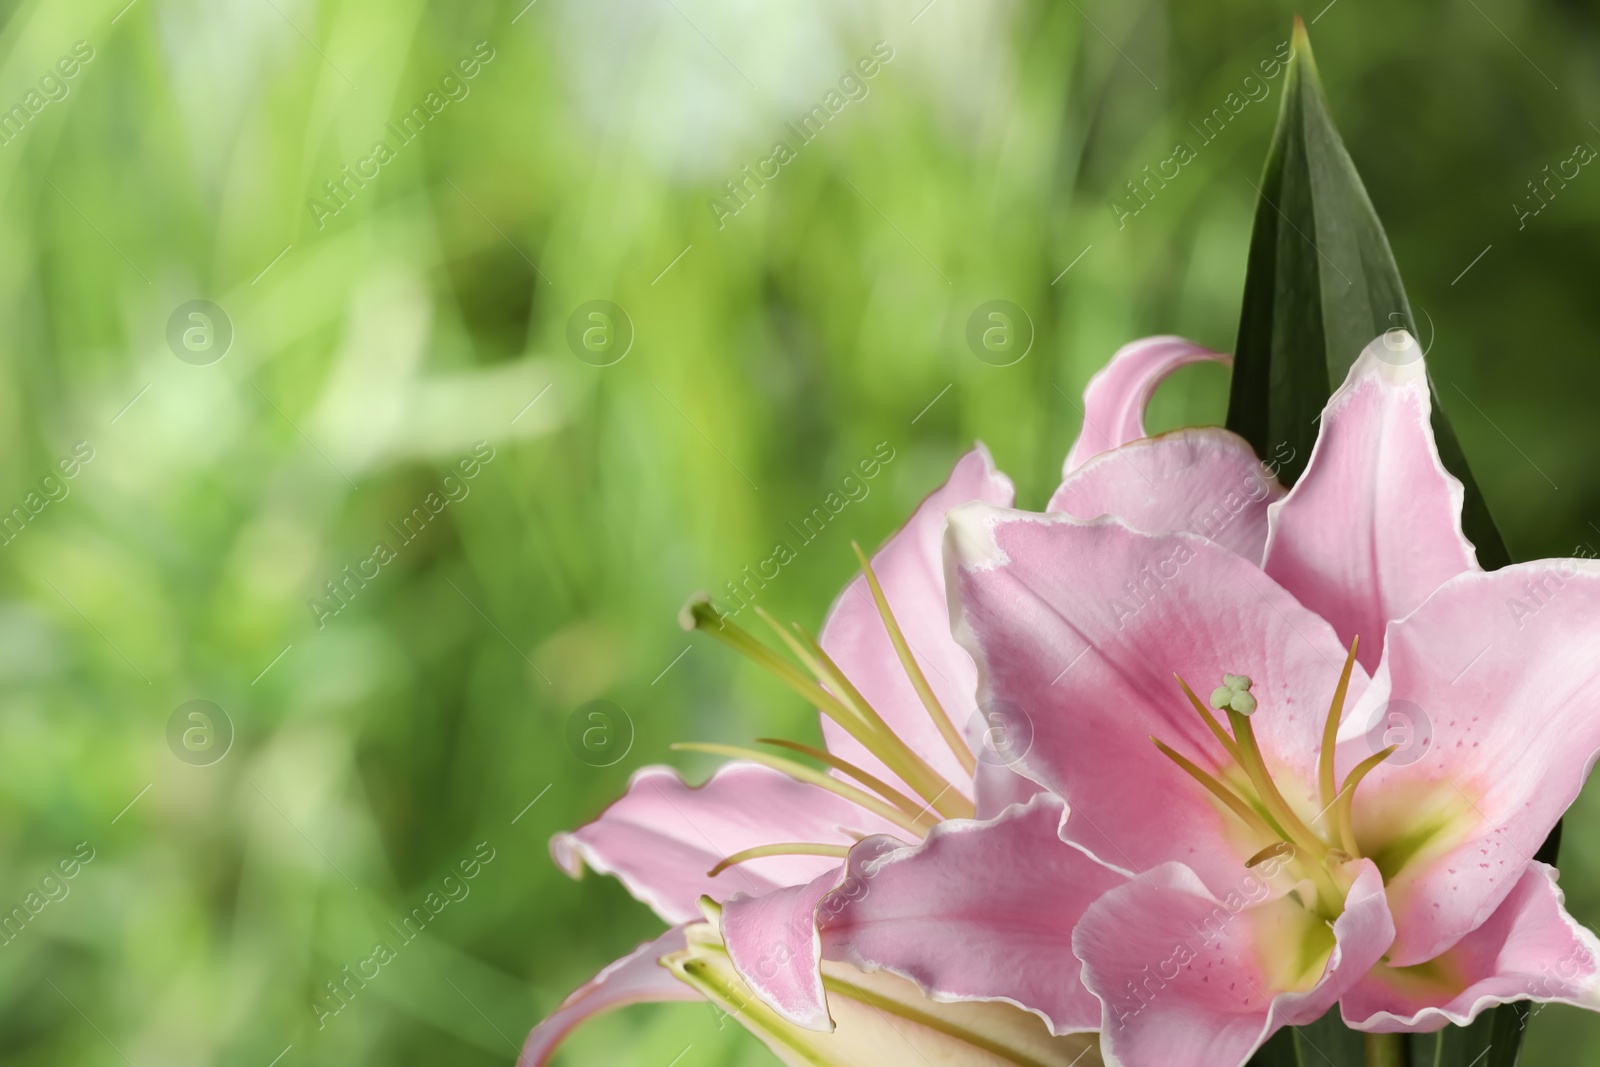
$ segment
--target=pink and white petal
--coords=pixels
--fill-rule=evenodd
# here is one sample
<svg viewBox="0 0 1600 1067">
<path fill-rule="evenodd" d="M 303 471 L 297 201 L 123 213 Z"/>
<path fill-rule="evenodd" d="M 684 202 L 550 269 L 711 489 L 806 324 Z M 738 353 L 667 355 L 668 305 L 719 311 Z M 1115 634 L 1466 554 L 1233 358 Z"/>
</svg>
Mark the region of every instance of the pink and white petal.
<svg viewBox="0 0 1600 1067">
<path fill-rule="evenodd" d="M 1430 390 L 1423 357 L 1410 335 L 1396 330 L 1369 343 L 1323 411 L 1318 439 L 1305 471 L 1289 495 L 1272 510 L 1264 569 L 1307 607 L 1329 620 L 1346 646 L 1359 634 L 1361 663 L 1370 673 L 1380 660 L 1385 623 L 1409 614 L 1447 579 L 1478 568 L 1475 551 L 1461 529 L 1464 486 L 1443 467 L 1432 433 Z M 1387 346 L 1399 336 L 1405 341 L 1398 351 Z"/>
<path fill-rule="evenodd" d="M 811 1031 L 830 1032 L 835 1028 L 829 1014 L 820 970 L 821 956 L 817 911 L 825 896 L 839 887 L 846 877 L 846 866 L 836 861 L 837 867 L 806 884 L 782 888 L 760 896 L 735 895 L 725 903 L 722 915 L 723 936 L 733 968 L 758 997 L 786 1021 Z"/>
<path fill-rule="evenodd" d="M 1142 418 L 1153 394 L 1162 381 L 1180 367 L 1199 362 L 1213 361 L 1231 364 L 1231 356 L 1217 353 L 1176 336 L 1157 336 L 1133 342 L 1120 348 L 1105 367 L 1095 374 L 1084 391 L 1083 428 L 1063 464 L 1064 477 L 1098 454 L 1147 436 Z"/>
<path fill-rule="evenodd" d="M 950 514 L 947 548 L 954 632 L 981 667 L 980 698 L 988 705 L 1014 707 L 1032 723 L 1033 741 L 1017 769 L 1066 800 L 1072 812 L 1062 835 L 1102 862 L 1132 874 L 1172 860 L 1187 863 L 1218 892 L 1236 880 L 1240 861 L 1266 845 L 1150 743 L 1154 735 L 1209 769 L 1218 769 L 1226 755 L 1179 690 L 1174 671 L 1205 695 L 1229 672 L 1253 677 L 1260 707 L 1251 720 L 1279 786 L 1308 820 L 1316 816 L 1316 755 L 1326 710 L 1345 658 L 1331 629 L 1243 558 L 1214 543 L 1190 534 L 1149 535 L 1107 519 L 1085 524 L 1062 515 L 1038 515 L 971 504 Z M 1357 695 L 1365 689 L 1366 675 L 1358 669 L 1350 686 Z"/>
<path fill-rule="evenodd" d="M 1038 1014 L 1056 1035 L 1097 1029 L 1100 1017 L 1098 1004 L 1078 980 L 1079 963 L 1072 952 L 1072 930 L 1088 906 L 1105 892 L 1127 879 L 1058 839 L 1065 808 L 1057 797 L 1043 794 L 988 821 L 955 820 L 941 823 L 918 845 L 893 850 L 874 862 L 851 861 L 860 878 L 854 892 L 842 891 L 823 905 L 823 954 L 869 972 L 883 970 L 914 981 L 925 995 L 938 1002 L 977 1000 L 1006 1002 Z"/>
<path fill-rule="evenodd" d="M 1239 1067 L 1281 1026 L 1306 1024 L 1322 1016 L 1381 956 L 1393 935 L 1379 874 L 1365 861 L 1347 896 L 1345 910 L 1331 927 L 1268 882 L 1247 871 L 1233 891 L 1219 899 L 1208 892 L 1195 874 L 1179 864 L 1167 864 L 1108 893 L 1089 908 L 1074 937 L 1074 949 L 1083 962 L 1083 981 L 1102 1004 L 1101 1047 L 1106 1063 L 1137 1067 L 1182 1063 L 1194 1067 Z M 1279 869 L 1277 881 L 1287 881 L 1287 869 Z"/>
<path fill-rule="evenodd" d="M 969 1067 L 1015 1067 L 1018 1063 L 1045 1067 L 1097 1067 L 1094 1035 L 1051 1036 L 1040 1020 L 1009 1005 L 992 1002 L 937 1003 L 924 998 L 913 984 L 886 973 L 867 974 L 841 963 L 825 961 L 822 968 L 829 986 L 829 1009 L 838 1027 L 831 1033 L 807 1032 L 780 1018 L 754 995 L 735 971 L 715 932 L 689 930 L 690 949 L 664 961 L 683 980 L 767 1045 L 777 1060 L 791 1067 L 877 1067 L 905 1063 Z"/>
<path fill-rule="evenodd" d="M 550 847 L 556 863 L 576 878 L 585 867 L 617 877 L 634 897 L 649 905 L 667 923 L 685 922 L 701 914 L 696 902 L 704 895 L 720 901 L 735 892 L 762 893 L 778 887 L 802 884 L 839 864 L 827 856 L 771 856 L 739 864 L 712 879 L 707 872 L 727 856 L 756 846 L 784 842 L 814 842 L 850 846 L 857 838 L 846 830 L 868 835 L 892 831 L 893 825 L 822 788 L 799 782 L 759 764 L 731 761 L 698 788 L 687 785 L 672 768 L 644 767 L 632 775 L 627 793 L 591 823 L 574 832 L 554 835 Z"/>
<path fill-rule="evenodd" d="M 1101 453 L 1067 475 L 1046 509 L 1086 520 L 1113 515 L 1132 527 L 1151 533 L 1190 532 L 1212 539 L 1259 566 L 1268 534 L 1268 507 L 1285 495 L 1275 476 L 1267 472 L 1247 442 L 1225 429 L 1204 426 L 1131 442 L 1114 451 Z"/>
<path fill-rule="evenodd" d="M 986 758 L 987 753 L 980 753 L 974 775 L 974 800 L 975 818 L 982 820 L 993 818 L 1012 806 L 1024 804 L 1043 791 L 1042 787 L 1017 772 L 1014 767 L 1020 757 L 1007 755 L 1003 759 Z"/>
<path fill-rule="evenodd" d="M 1379 964 L 1342 999 L 1341 1010 L 1346 1023 L 1357 1029 L 1378 1032 L 1428 1032 L 1450 1025 L 1465 1026 L 1487 1007 L 1522 1000 L 1563 1003 L 1600 1011 L 1600 941 L 1566 912 L 1555 868 L 1534 861 L 1491 918 L 1425 967 L 1402 971 Z"/>
<path fill-rule="evenodd" d="M 786 1022 L 812 1031 L 831 1032 L 834 1026 L 823 990 L 821 966 L 823 956 L 819 927 L 826 918 L 862 890 L 863 868 L 882 856 L 905 847 L 902 842 L 884 835 L 863 839 L 852 848 L 848 859 L 806 884 L 782 888 L 759 896 L 735 895 L 723 905 L 721 920 L 723 938 L 733 968 L 746 985 Z"/>
<path fill-rule="evenodd" d="M 609 965 L 594 978 L 564 1000 L 560 1007 L 530 1032 L 517 1062 L 519 1067 L 543 1067 L 574 1028 L 592 1016 L 630 1004 L 698 1000 L 700 995 L 659 964 L 661 957 L 686 949 L 684 926 L 675 926 L 653 941 L 643 944 L 633 952 Z"/>
<path fill-rule="evenodd" d="M 1016 765 L 1032 744 L 1032 723 L 1005 705 L 991 705 L 980 709 L 968 722 L 966 732 L 968 743 L 977 758 L 973 779 L 975 819 L 988 820 L 1014 804 L 1023 804 L 1042 791 L 1042 787 L 1019 773 Z"/>
<path fill-rule="evenodd" d="M 996 468 L 986 448 L 980 444 L 959 460 L 946 484 L 925 499 L 907 523 L 871 560 L 891 609 L 931 687 L 958 728 L 974 713 L 975 670 L 967 653 L 954 643 L 949 633 L 941 550 L 945 514 L 950 508 L 975 500 L 1009 506 L 1015 496 L 1011 481 Z M 863 574 L 856 576 L 834 602 L 821 633 L 820 644 L 899 738 L 971 799 L 970 777 L 948 747 L 908 679 L 884 627 Z M 910 793 L 909 786 L 826 716 L 821 726 L 829 751 Z"/>
<path fill-rule="evenodd" d="M 1385 725 L 1411 722 L 1422 743 L 1374 770 L 1355 794 L 1355 827 L 1362 854 L 1373 857 L 1385 874 L 1399 932 L 1390 961 L 1397 967 L 1430 961 L 1487 920 L 1518 883 L 1529 860 L 1578 794 L 1600 750 L 1600 565 L 1588 560 L 1545 560 L 1486 573 L 1466 572 L 1444 585 L 1409 617 L 1389 625 L 1385 656 L 1372 685 L 1350 711 L 1349 727 L 1375 724 L 1368 749 L 1384 744 Z"/>
</svg>

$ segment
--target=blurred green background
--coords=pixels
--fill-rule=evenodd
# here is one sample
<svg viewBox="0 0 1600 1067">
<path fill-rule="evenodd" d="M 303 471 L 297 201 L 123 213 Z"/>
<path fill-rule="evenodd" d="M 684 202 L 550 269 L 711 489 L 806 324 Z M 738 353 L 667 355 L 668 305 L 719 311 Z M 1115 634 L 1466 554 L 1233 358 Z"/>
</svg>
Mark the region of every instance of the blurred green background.
<svg viewBox="0 0 1600 1067">
<path fill-rule="evenodd" d="M 593 817 L 639 765 L 667 761 L 701 776 L 711 762 L 667 752 L 672 741 L 815 736 L 810 711 L 722 649 L 679 632 L 677 607 L 758 561 L 881 440 L 896 451 L 883 475 L 761 593 L 767 609 L 814 626 L 853 569 L 849 543 L 885 538 L 975 437 L 988 443 L 1029 507 L 1043 506 L 1077 427 L 1081 387 L 1120 343 L 1170 331 L 1231 348 L 1254 194 L 1283 79 L 1277 76 L 1136 216 L 1119 219 L 1110 200 L 1193 132 L 1287 38 L 1293 7 L 1280 3 L 819 2 L 283 0 L 78 0 L 6 4 L 1 45 L 0 166 L 0 508 L 23 507 L 0 552 L 0 910 L 48 900 L 0 949 L 0 1061 L 18 1065 L 510 1064 L 526 1030 L 594 971 L 659 928 L 611 881 L 569 882 L 547 858 L 548 835 Z M 1528 184 L 1600 137 L 1600 42 L 1593 5 L 1496 0 L 1398 5 L 1339 0 L 1306 14 L 1332 108 L 1392 239 L 1439 385 L 1481 483 L 1519 559 L 1600 546 L 1596 425 L 1600 173 L 1585 167 L 1535 215 Z M 702 1006 L 630 1009 L 578 1033 L 564 1063 L 767 1064 L 755 1041 Z M 319 1029 L 311 1000 L 459 865 L 488 849 L 494 859 L 348 1006 Z M 1591 791 L 1569 817 L 1561 881 L 1579 919 L 1600 926 L 1600 797 Z M 992 298 L 1025 307 L 1037 335 L 1025 359 L 996 368 L 967 349 L 967 318 Z M 1600 1020 L 1552 1007 L 1533 1020 L 1526 1063 L 1563 1064 L 1600 1058 Z M 632 325 L 625 359 L 599 368 L 568 348 L 568 317 L 589 300 L 615 301 Z M 568 743 L 568 716 L 589 699 L 614 701 L 632 722 L 618 763 L 590 767 Z M 1222 419 L 1225 373 L 1203 367 L 1181 373 L 1156 397 L 1155 427 Z M 808 144 L 786 131 L 881 41 L 893 56 Z M 737 204 L 723 185 L 769 158 L 782 138 L 796 155 Z M 433 93 L 439 109 L 408 144 L 386 129 Z M 324 588 L 348 566 L 378 575 L 336 603 Z M 205 324 L 174 313 L 193 299 L 221 307 Z M 408 544 L 395 530 L 420 506 L 430 520 Z M 197 699 L 221 710 L 199 721 L 176 709 Z"/>
</svg>

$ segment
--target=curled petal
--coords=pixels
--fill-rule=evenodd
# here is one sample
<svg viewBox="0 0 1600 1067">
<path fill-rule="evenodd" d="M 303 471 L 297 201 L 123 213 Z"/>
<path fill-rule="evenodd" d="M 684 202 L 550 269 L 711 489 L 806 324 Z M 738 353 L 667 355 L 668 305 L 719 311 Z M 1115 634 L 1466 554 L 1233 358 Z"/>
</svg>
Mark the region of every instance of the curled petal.
<svg viewBox="0 0 1600 1067">
<path fill-rule="evenodd" d="M 975 817 L 979 819 L 993 818 L 1012 806 L 1027 803 L 1029 799 L 1043 791 L 1041 787 L 1013 769 L 1019 758 L 1007 754 L 1004 759 L 988 759 L 988 752 L 980 754 L 974 778 L 975 806 Z"/>
<path fill-rule="evenodd" d="M 1536 861 L 1528 866 L 1515 888 L 1486 923 L 1465 936 L 1445 954 L 1419 967 L 1399 969 L 1380 964 L 1345 995 L 1340 1008 L 1347 1023 L 1357 1029 L 1380 1032 L 1427 1032 L 1449 1025 L 1465 1026 L 1488 1007 L 1520 1000 L 1563 1003 L 1600 1011 L 1600 941 L 1567 913 L 1554 868 Z"/>
<path fill-rule="evenodd" d="M 860 879 L 855 892 L 824 905 L 823 940 L 825 954 L 868 971 L 886 970 L 911 980 L 935 1001 L 1000 1000 L 1037 1013 L 1055 1034 L 1097 1030 L 1101 1016 L 1098 1005 L 1078 980 L 1079 963 L 1072 953 L 1072 930 L 1086 908 L 1099 896 L 1127 879 L 1058 839 L 1065 808 L 1058 798 L 1043 793 L 987 822 L 959 820 L 942 823 L 919 845 L 894 850 L 873 863 L 852 863 Z"/>
<path fill-rule="evenodd" d="M 1098 454 L 1147 436 L 1143 424 L 1144 412 L 1156 389 L 1165 378 L 1180 367 L 1197 362 L 1214 361 L 1231 364 L 1231 356 L 1217 353 L 1175 336 L 1157 336 L 1133 342 L 1119 349 L 1107 365 L 1092 378 L 1084 393 L 1083 427 L 1063 466 L 1064 477 Z"/>
<path fill-rule="evenodd" d="M 518 1061 L 518 1067 L 543 1067 L 573 1028 L 595 1015 L 630 1004 L 700 999 L 699 994 L 662 966 L 661 959 L 686 947 L 684 926 L 677 926 L 602 970 L 596 977 L 568 997 L 555 1012 L 534 1028 L 527 1038 Z"/>
<path fill-rule="evenodd" d="M 703 895 L 721 900 L 736 892 L 760 894 L 779 887 L 802 884 L 838 865 L 837 859 L 824 856 L 787 855 L 763 857 L 735 865 L 713 879 L 707 872 L 724 858 L 752 847 L 788 841 L 851 845 L 857 838 L 846 830 L 869 835 L 893 829 L 884 820 L 817 786 L 801 783 L 765 766 L 734 761 L 722 767 L 703 785 L 691 788 L 669 767 L 645 767 L 632 776 L 627 793 L 586 827 L 552 837 L 551 850 L 556 862 L 571 875 L 579 877 L 585 865 L 601 873 L 615 875 L 636 898 L 649 905 L 666 923 L 682 923 L 701 914 L 696 901 Z"/>
<path fill-rule="evenodd" d="M 1089 909 L 1073 938 L 1083 965 L 1084 982 L 1103 1005 L 1101 1040 L 1108 1060 L 1136 1067 L 1181 1063 L 1207 1067 L 1239 1067 L 1281 1026 L 1307 1024 L 1322 1016 L 1382 955 L 1394 935 L 1379 873 L 1365 861 L 1347 896 L 1345 910 L 1330 928 L 1270 882 L 1269 875 L 1245 872 L 1227 896 L 1214 897 L 1185 866 L 1167 864 L 1106 894 Z"/>
<path fill-rule="evenodd" d="M 1068 474 L 1052 497 L 1047 510 L 1089 520 L 1105 515 L 1115 516 L 1134 528 L 1152 533 L 1191 532 L 1214 541 L 1259 565 L 1268 536 L 1268 507 L 1285 495 L 1274 474 L 1259 461 L 1247 442 L 1227 430 L 1205 426 L 1134 441 L 1113 452 L 1103 452 Z"/>
<path fill-rule="evenodd" d="M 725 943 L 734 969 L 755 994 L 786 1022 L 807 1030 L 828 1033 L 835 1028 L 829 1012 L 821 974 L 821 946 L 817 928 L 818 905 L 845 879 L 846 870 L 843 864 L 806 884 L 788 887 L 755 897 L 738 894 L 724 905 L 722 921 Z"/>
<path fill-rule="evenodd" d="M 1380 659 L 1385 624 L 1410 613 L 1447 579 L 1478 568 L 1475 551 L 1461 529 L 1464 486 L 1443 467 L 1432 433 L 1430 388 L 1422 355 L 1408 334 L 1394 330 L 1368 345 L 1322 413 L 1318 439 L 1307 468 L 1289 495 L 1273 509 L 1264 569 L 1304 604 L 1330 621 L 1346 646 L 1359 634 L 1361 664 L 1372 672 Z"/>
</svg>

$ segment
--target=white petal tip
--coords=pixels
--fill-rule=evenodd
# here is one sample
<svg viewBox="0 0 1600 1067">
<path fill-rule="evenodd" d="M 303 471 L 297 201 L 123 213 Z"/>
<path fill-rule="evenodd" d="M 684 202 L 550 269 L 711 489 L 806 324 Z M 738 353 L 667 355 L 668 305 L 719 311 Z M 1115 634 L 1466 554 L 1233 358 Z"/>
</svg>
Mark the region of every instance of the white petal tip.
<svg viewBox="0 0 1600 1067">
<path fill-rule="evenodd" d="M 1371 341 L 1361 353 L 1360 362 L 1364 364 L 1364 370 L 1379 372 L 1388 383 L 1400 384 L 1425 380 L 1426 373 L 1423 348 L 1405 328 L 1396 327 L 1388 330 Z"/>
<path fill-rule="evenodd" d="M 952 509 L 946 516 L 946 539 L 947 553 L 965 570 L 987 570 L 1004 565 L 1008 560 L 1006 553 L 1000 548 L 994 536 L 994 525 L 1005 514 L 1003 510 L 982 502 L 971 502 Z"/>
</svg>

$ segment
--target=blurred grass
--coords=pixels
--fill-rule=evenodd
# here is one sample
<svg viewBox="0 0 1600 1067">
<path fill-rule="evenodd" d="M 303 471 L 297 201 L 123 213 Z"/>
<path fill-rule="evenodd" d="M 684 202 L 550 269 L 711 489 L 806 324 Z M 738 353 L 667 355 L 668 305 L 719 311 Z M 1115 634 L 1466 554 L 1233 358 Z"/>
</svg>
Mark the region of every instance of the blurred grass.
<svg viewBox="0 0 1600 1067">
<path fill-rule="evenodd" d="M 1160 158 L 1288 35 L 1284 3 L 893 5 L 620 2 L 457 5 L 409 0 L 88 0 L 7 5 L 0 37 L 0 108 L 25 95 L 81 39 L 95 55 L 0 153 L 1 507 L 20 502 L 79 440 L 96 456 L 0 553 L 0 906 L 21 903 L 80 841 L 96 855 L 0 954 L 0 1057 L 8 1064 L 478 1064 L 508 1063 L 526 1030 L 573 987 L 657 928 L 647 911 L 602 878 L 570 883 L 548 862 L 547 836 L 589 818 L 674 740 L 814 734 L 807 709 L 713 647 L 688 642 L 674 622 L 684 597 L 753 565 L 880 440 L 898 453 L 879 480 L 761 594 L 773 613 L 815 624 L 851 570 L 849 541 L 883 539 L 974 438 L 983 438 L 1035 508 L 1054 486 L 1085 381 L 1119 343 L 1158 331 L 1232 345 L 1253 194 L 1278 96 L 1250 106 L 1145 210 L 1119 230 L 1107 198 Z M 1510 202 L 1581 139 L 1598 145 L 1595 14 L 1570 3 L 1364 7 L 1349 0 L 1322 10 L 1312 32 L 1333 109 L 1391 235 L 1460 436 L 1516 554 L 1523 559 L 1600 543 L 1592 411 L 1600 178 L 1585 172 L 1520 232 Z M 567 1062 L 760 1064 L 767 1054 L 705 1008 L 627 1011 L 576 1035 Z M 896 53 L 854 102 L 721 229 L 706 204 L 881 39 Z M 496 57 L 322 230 L 305 204 L 482 40 Z M 321 1031 L 310 1000 L 485 840 L 497 858 Z M 306 605 L 426 498 L 479 439 L 496 455 L 428 528 L 320 630 Z M 1038 331 L 1026 360 L 995 369 L 965 350 L 966 316 L 994 297 L 1021 303 Z M 1600 812 L 1591 790 L 1567 822 L 1563 885 L 1580 920 L 1600 925 Z M 565 744 L 567 715 L 596 697 L 624 707 L 636 733 L 626 758 L 606 769 L 581 764 Z M 567 315 L 601 297 L 625 307 L 637 337 L 622 363 L 596 369 L 565 349 Z M 171 711 L 191 698 L 220 704 L 237 731 L 229 754 L 210 767 L 180 763 L 165 741 Z M 219 303 L 236 329 L 227 357 L 206 367 L 178 361 L 164 340 L 172 310 L 196 297 Z M 1534 1021 L 1526 1063 L 1569 1063 L 1600 1055 L 1600 1024 L 1555 1007 Z M 1157 395 L 1157 427 L 1221 418 L 1225 378 L 1195 368 Z"/>
</svg>

